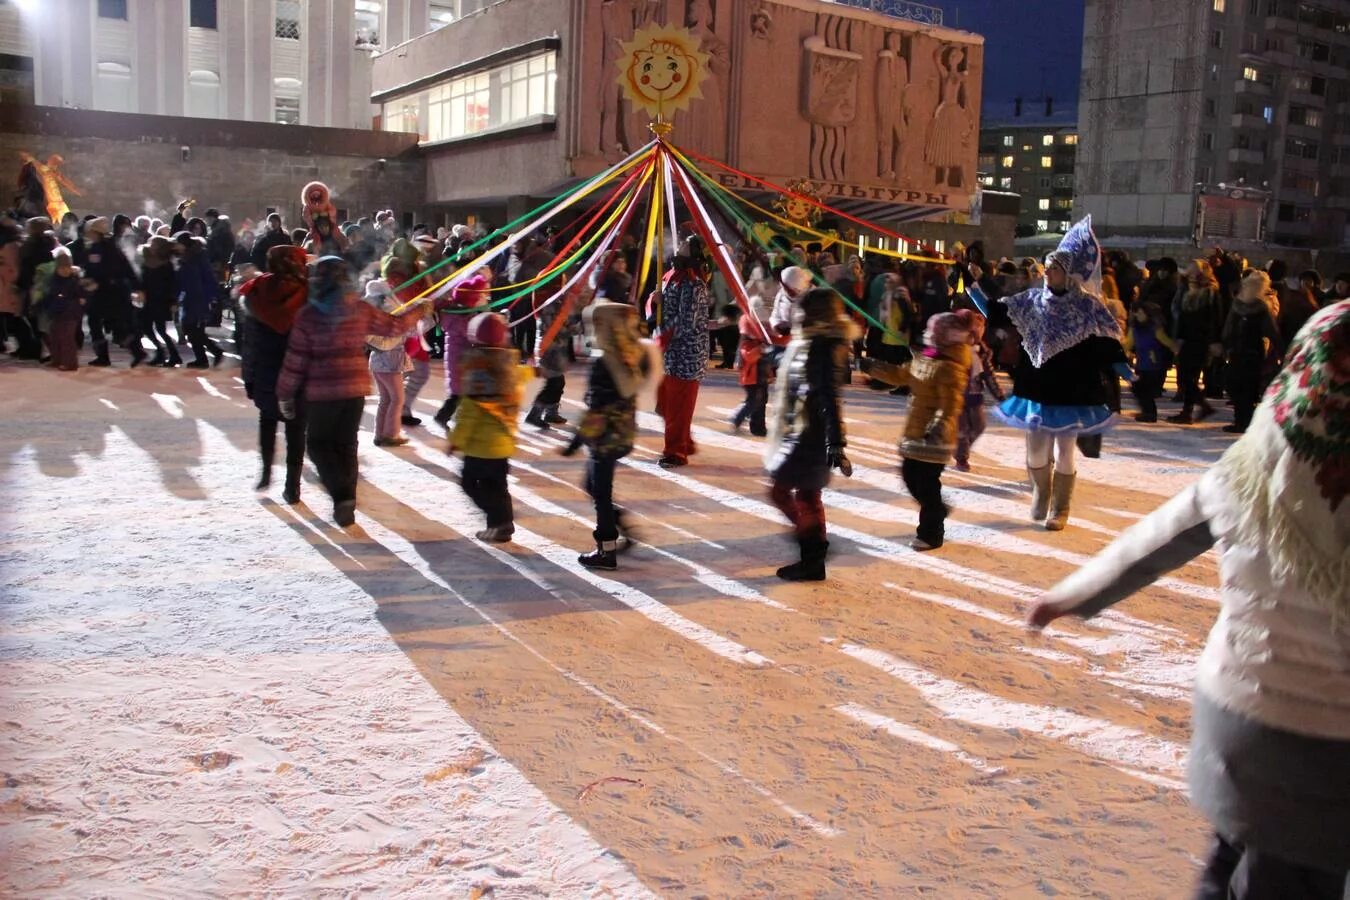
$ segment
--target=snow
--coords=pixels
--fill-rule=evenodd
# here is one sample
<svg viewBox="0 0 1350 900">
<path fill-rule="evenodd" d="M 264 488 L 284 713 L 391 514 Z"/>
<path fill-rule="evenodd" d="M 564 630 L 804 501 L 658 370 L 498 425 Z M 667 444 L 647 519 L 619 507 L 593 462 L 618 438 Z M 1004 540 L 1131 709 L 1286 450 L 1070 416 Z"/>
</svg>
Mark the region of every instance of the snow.
<svg viewBox="0 0 1350 900">
<path fill-rule="evenodd" d="M 784 585 L 771 573 L 792 556 L 760 466 L 760 443 L 722 424 L 741 393 L 728 373 L 709 374 L 699 408 L 694 464 L 674 472 L 657 468 L 659 419 L 644 413 L 642 447 L 619 468 L 615 493 L 639 525 L 641 545 L 603 576 L 576 565 L 593 526 L 578 459 L 561 459 L 562 434 L 524 431 L 512 478 L 518 530 L 514 544 L 490 547 L 473 539 L 482 518 L 463 496 L 439 434 L 413 428 L 408 448 L 377 451 L 363 430 L 358 526 L 341 532 L 318 485 L 307 481 L 302 506 L 284 507 L 272 492 L 256 495 L 256 417 L 231 364 L 205 373 L 140 369 L 58 373 L 3 360 L 0 652 L 0 852 L 6 860 L 0 890 L 11 896 L 318 894 L 527 897 L 762 896 L 1164 896 L 1191 882 L 1207 828 L 1185 803 L 1190 673 L 1215 612 L 1214 562 L 1204 557 L 1100 619 L 1030 635 L 1020 625 L 1023 605 L 1201 473 L 1228 443 L 1217 429 L 1127 425 L 1108 438 L 1105 458 L 1082 461 L 1072 528 L 1054 536 L 1027 523 L 1019 437 L 996 427 L 976 447 L 972 474 L 947 473 L 950 544 L 934 555 L 907 549 L 916 511 L 892 468 L 904 401 L 853 387 L 847 394 L 855 478 L 835 480 L 826 496 L 833 553 L 826 585 Z M 569 377 L 567 413 L 585 388 L 580 368 Z M 421 400 L 428 419 L 441 397 Z"/>
</svg>

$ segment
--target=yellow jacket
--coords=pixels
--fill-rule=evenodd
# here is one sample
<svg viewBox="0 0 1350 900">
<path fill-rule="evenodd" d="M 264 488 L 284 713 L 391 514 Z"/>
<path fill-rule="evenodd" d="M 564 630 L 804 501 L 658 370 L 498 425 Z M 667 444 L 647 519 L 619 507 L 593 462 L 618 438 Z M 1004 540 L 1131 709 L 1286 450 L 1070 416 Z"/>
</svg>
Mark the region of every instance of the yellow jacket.
<svg viewBox="0 0 1350 900">
<path fill-rule="evenodd" d="M 530 368 L 519 365 L 519 353 L 513 349 L 474 347 L 466 350 L 461 359 L 462 382 L 465 392 L 458 410 L 450 444 L 451 451 L 482 459 L 505 459 L 514 455 L 519 412 L 524 386 L 532 376 Z"/>
<path fill-rule="evenodd" d="M 911 395 L 905 428 L 898 450 L 903 457 L 946 465 L 950 462 L 956 447 L 959 423 L 971 366 L 971 346 L 965 344 L 942 348 L 942 354 L 933 358 L 922 354 L 903 366 L 881 363 L 871 363 L 866 370 L 869 376 L 891 385 L 910 387 Z"/>
</svg>

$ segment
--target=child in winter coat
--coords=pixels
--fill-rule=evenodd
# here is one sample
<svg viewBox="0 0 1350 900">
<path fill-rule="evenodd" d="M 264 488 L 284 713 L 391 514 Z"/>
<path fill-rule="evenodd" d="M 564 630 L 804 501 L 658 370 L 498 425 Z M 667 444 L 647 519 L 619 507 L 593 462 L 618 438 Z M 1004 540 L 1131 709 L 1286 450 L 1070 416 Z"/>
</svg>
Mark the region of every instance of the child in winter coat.
<svg viewBox="0 0 1350 900">
<path fill-rule="evenodd" d="M 397 335 L 386 337 L 371 335 L 366 340 L 372 351 L 369 356 L 368 365 L 376 384 L 379 399 L 376 417 L 376 435 L 374 443 L 376 447 L 396 447 L 406 445 L 410 440 L 401 433 L 405 372 L 411 368 L 405 348 L 406 335 Z M 365 301 L 386 313 L 394 313 L 401 305 L 389 284 L 384 279 L 375 279 L 366 284 Z"/>
<path fill-rule="evenodd" d="M 487 528 L 475 534 L 479 540 L 489 543 L 509 543 L 514 532 L 512 503 L 508 488 L 509 460 L 516 450 L 517 421 L 525 382 L 531 373 L 519 364 L 519 352 L 512 347 L 509 326 L 504 316 L 485 311 L 476 315 L 469 321 L 466 333 L 467 346 L 460 358 L 460 383 L 463 394 L 448 450 L 464 454 L 461 483 L 466 494 L 487 516 Z"/>
<path fill-rule="evenodd" d="M 984 406 L 984 397 L 986 391 L 1001 403 L 1006 397 L 996 377 L 992 350 L 984 341 L 986 320 L 981 315 L 973 314 L 965 319 L 971 323 L 971 342 L 973 349 L 969 378 L 964 395 L 964 405 L 959 419 L 957 444 L 955 455 L 955 467 L 957 471 L 970 472 L 969 455 L 974 443 L 984 432 L 987 424 Z"/>
<path fill-rule="evenodd" d="M 765 453 L 765 466 L 772 478 L 771 499 L 792 524 L 800 555 L 799 562 L 779 568 L 776 574 L 785 581 L 823 581 L 826 577 L 827 535 L 822 493 L 835 469 L 850 477 L 852 467 L 844 452 L 847 443 L 843 419 L 841 388 L 849 379 L 849 354 L 858 329 L 844 311 L 840 297 L 830 288 L 809 290 L 801 299 L 801 315 L 781 364 L 776 393 L 775 415 Z"/>
<path fill-rule="evenodd" d="M 444 334 L 444 365 L 447 397 L 434 417 L 435 422 L 447 427 L 460 402 L 460 358 L 468 346 L 467 327 L 470 316 L 465 310 L 487 306 L 493 273 L 486 265 L 472 277 L 456 286 L 445 301 L 436 301 L 435 307 L 439 314 L 441 328 Z"/>
<path fill-rule="evenodd" d="M 587 408 L 572 442 L 561 451 L 564 456 L 574 455 L 584 444 L 590 452 L 584 484 L 596 507 L 595 552 L 578 557 L 579 563 L 588 569 L 617 570 L 617 553 L 630 545 L 624 514 L 613 502 L 613 479 L 619 460 L 631 453 L 636 439 L 636 399 L 641 388 L 662 378 L 661 357 L 654 344 L 640 339 L 637 309 L 617 299 L 625 294 L 607 292 L 584 310 L 583 319 L 595 359 L 591 367 L 589 387 L 585 399 Z"/>
<path fill-rule="evenodd" d="M 41 294 L 41 306 L 50 323 L 47 335 L 53 365 L 61 371 L 75 371 L 78 367 L 77 336 L 80 329 L 86 301 L 86 293 L 81 284 L 82 272 L 73 265 L 70 250 L 59 246 L 53 252 L 52 270 L 46 277 L 45 288 Z"/>
<path fill-rule="evenodd" d="M 875 362 L 868 367 L 868 375 L 890 384 L 909 387 L 911 391 L 910 407 L 899 449 L 902 460 L 902 475 L 907 488 L 920 506 L 917 535 L 910 545 L 916 551 L 929 551 L 941 547 L 945 539 L 945 521 L 948 511 L 941 497 L 941 475 L 956 450 L 959 422 L 970 377 L 972 352 L 971 341 L 972 327 L 976 314 L 968 309 L 952 313 L 940 313 L 929 318 L 924 335 L 925 352 L 903 367 Z"/>
<path fill-rule="evenodd" d="M 757 291 L 749 291 L 750 314 L 741 316 L 738 325 L 740 338 L 739 351 L 739 382 L 745 391 L 745 400 L 729 420 L 733 429 L 738 430 L 748 420 L 751 434 L 758 437 L 767 436 L 766 414 L 769 386 L 774 377 L 773 364 L 777 357 L 773 350 L 788 344 L 791 335 L 780 334 L 771 324 L 771 310 L 767 304 L 773 299 Z M 747 286 L 766 283 L 762 270 L 756 267 Z"/>
<path fill-rule="evenodd" d="M 1156 400 L 1162 395 L 1166 375 L 1178 346 L 1168 334 L 1163 313 L 1154 303 L 1143 302 L 1136 305 L 1129 316 L 1124 345 L 1126 353 L 1133 356 L 1137 379 L 1132 386 L 1132 391 L 1142 410 L 1135 418 L 1142 423 L 1156 423 L 1158 419 Z"/>
</svg>

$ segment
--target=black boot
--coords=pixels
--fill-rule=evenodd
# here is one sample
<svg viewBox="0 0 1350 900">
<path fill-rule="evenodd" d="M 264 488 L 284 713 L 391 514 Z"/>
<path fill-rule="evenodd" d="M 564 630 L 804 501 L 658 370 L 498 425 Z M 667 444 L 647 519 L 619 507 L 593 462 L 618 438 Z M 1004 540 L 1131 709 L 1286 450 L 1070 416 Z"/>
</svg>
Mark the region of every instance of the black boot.
<svg viewBox="0 0 1350 900">
<path fill-rule="evenodd" d="M 444 402 L 438 412 L 434 415 L 434 420 L 443 427 L 447 426 L 451 419 L 454 415 L 459 403 L 459 397 L 456 395 L 450 395 Z"/>
<path fill-rule="evenodd" d="M 285 503 L 292 506 L 300 503 L 300 469 L 292 471 L 288 469 L 282 497 Z"/>
<path fill-rule="evenodd" d="M 543 411 L 540 406 L 534 405 L 526 417 L 525 422 L 542 431 L 546 431 L 551 430 L 551 426 L 545 419 L 543 415 Z"/>
<path fill-rule="evenodd" d="M 155 367 L 162 367 L 166 365 L 168 360 L 164 349 L 158 349 L 149 363 L 150 366 Z"/>
<path fill-rule="evenodd" d="M 88 364 L 91 366 L 98 367 L 109 367 L 112 365 L 110 360 L 108 346 L 104 344 L 100 347 L 96 347 L 96 358 Z"/>
<path fill-rule="evenodd" d="M 825 561 L 829 544 L 816 538 L 798 538 L 801 558 L 800 562 L 777 569 L 777 576 L 786 581 L 798 582 L 809 581 L 822 581 L 826 579 Z"/>
<path fill-rule="evenodd" d="M 138 341 L 130 345 L 129 349 L 132 356 L 131 368 L 134 368 L 142 364 L 147 358 L 147 354 Z"/>
<path fill-rule="evenodd" d="M 617 541 L 597 542 L 597 549 L 593 553 L 579 556 L 578 561 L 584 568 L 600 570 L 612 571 L 617 569 Z"/>
</svg>

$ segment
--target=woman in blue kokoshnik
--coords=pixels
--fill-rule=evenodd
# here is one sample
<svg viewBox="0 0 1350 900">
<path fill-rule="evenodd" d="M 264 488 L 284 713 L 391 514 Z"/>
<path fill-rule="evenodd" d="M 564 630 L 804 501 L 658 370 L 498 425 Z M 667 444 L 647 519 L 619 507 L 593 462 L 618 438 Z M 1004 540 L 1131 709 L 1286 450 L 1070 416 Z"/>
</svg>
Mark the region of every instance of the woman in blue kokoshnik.
<svg viewBox="0 0 1350 900">
<path fill-rule="evenodd" d="M 1013 372 L 1013 394 L 995 410 L 1001 420 L 1026 432 L 1027 467 L 1033 491 L 1031 518 L 1053 532 L 1067 526 L 1076 477 L 1075 442 L 1079 436 L 1098 434 L 1110 427 L 1114 417 L 1108 405 L 1107 378 L 1133 378 L 1121 343 L 1122 333 L 1115 318 L 1090 287 L 1100 279 L 1100 250 L 1088 218 L 1074 226 L 1055 250 L 1046 256 L 1045 284 L 1001 299 L 1023 340 L 1019 361 Z"/>
</svg>

